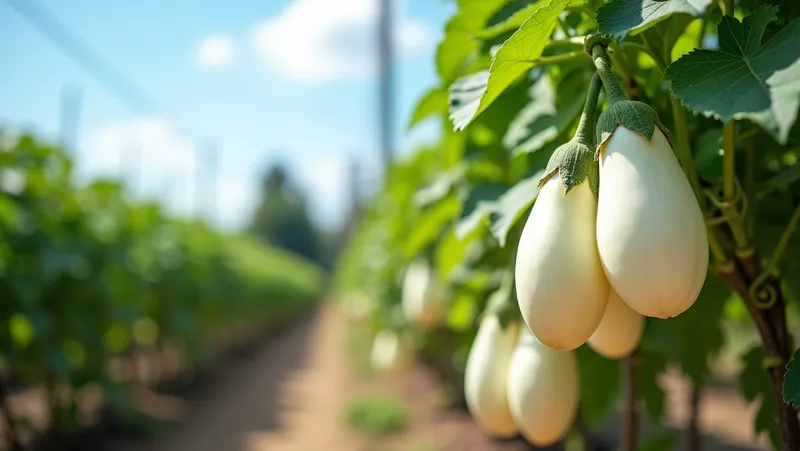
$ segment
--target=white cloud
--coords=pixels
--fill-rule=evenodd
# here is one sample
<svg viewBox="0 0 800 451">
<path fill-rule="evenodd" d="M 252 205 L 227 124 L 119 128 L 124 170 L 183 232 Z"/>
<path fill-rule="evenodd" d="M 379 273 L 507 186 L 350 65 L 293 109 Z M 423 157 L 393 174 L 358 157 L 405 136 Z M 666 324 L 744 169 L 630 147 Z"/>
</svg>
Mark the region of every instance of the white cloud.
<svg viewBox="0 0 800 451">
<path fill-rule="evenodd" d="M 195 208 L 195 194 L 194 183 L 196 159 L 194 142 L 180 134 L 170 120 L 162 117 L 146 117 L 127 122 L 107 125 L 91 131 L 80 153 L 78 170 L 80 177 L 86 180 L 101 176 L 122 177 L 138 196 L 149 198 L 156 197 L 166 202 L 170 210 L 179 214 L 191 214 Z"/>
<path fill-rule="evenodd" d="M 228 36 L 220 34 L 214 34 L 206 37 L 200 42 L 197 52 L 197 62 L 199 66 L 205 69 L 209 69 L 221 67 L 227 65 L 233 58 L 235 50 L 233 40 Z"/>
<path fill-rule="evenodd" d="M 377 68 L 376 33 L 378 14 L 377 0 L 293 0 L 278 16 L 257 24 L 253 29 L 252 38 L 255 49 L 270 67 L 293 79 L 305 82 L 319 82 L 366 77 L 375 73 Z M 403 15 L 401 5 L 396 3 L 392 6 L 396 9 L 395 41 L 399 56 L 412 56 L 433 48 L 434 38 L 426 25 Z"/>
</svg>

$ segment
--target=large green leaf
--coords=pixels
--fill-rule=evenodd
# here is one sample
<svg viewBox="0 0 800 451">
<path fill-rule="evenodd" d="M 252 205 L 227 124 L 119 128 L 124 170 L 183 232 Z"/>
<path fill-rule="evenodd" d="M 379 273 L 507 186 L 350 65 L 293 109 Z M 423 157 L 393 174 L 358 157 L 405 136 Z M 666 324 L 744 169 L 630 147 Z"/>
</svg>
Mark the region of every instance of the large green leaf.
<svg viewBox="0 0 800 451">
<path fill-rule="evenodd" d="M 446 85 L 451 83 L 463 73 L 468 58 L 478 51 L 480 47 L 479 43 L 475 38 L 475 34 L 484 27 L 487 21 L 494 12 L 504 4 L 506 0 L 464 0 L 459 3 L 459 11 L 445 24 L 445 36 L 437 48 L 436 59 L 437 72 L 442 82 Z"/>
<path fill-rule="evenodd" d="M 460 163 L 442 173 L 435 181 L 419 190 L 413 195 L 413 202 L 416 207 L 423 208 L 433 204 L 445 198 L 461 180 L 463 180 L 467 170 L 468 164 Z"/>
<path fill-rule="evenodd" d="M 477 101 L 461 102 L 459 96 L 454 97 L 451 89 L 451 113 L 450 117 L 456 130 L 460 130 L 467 126 L 472 120 L 489 106 L 501 93 L 524 74 L 536 65 L 536 61 L 542 54 L 550 40 L 554 28 L 560 15 L 569 3 L 569 0 L 550 0 L 548 4 L 540 7 L 523 23 L 517 32 L 499 48 L 493 58 L 484 89 Z M 472 83 L 470 88 L 477 92 L 481 85 L 477 83 Z M 463 84 L 456 83 L 457 94 L 463 91 Z"/>
<path fill-rule="evenodd" d="M 459 220 L 456 226 L 456 236 L 462 238 L 484 223 L 485 218 L 493 211 L 497 198 L 509 189 L 505 184 L 489 182 L 476 185 L 471 188 L 468 195 L 463 204 Z"/>
<path fill-rule="evenodd" d="M 800 358 L 797 357 L 800 353 L 800 350 L 795 350 L 788 363 L 786 366 L 786 373 L 784 377 L 782 394 L 783 402 L 791 405 L 796 408 L 800 406 Z"/>
<path fill-rule="evenodd" d="M 627 34 L 635 34 L 645 30 L 674 14 L 686 14 L 697 17 L 703 15 L 706 8 L 712 0 L 613 0 L 598 9 L 596 18 L 600 32 L 618 37 L 623 37 Z"/>
<path fill-rule="evenodd" d="M 513 120 L 504 139 L 504 145 L 516 153 L 524 153 L 537 151 L 558 136 L 575 121 L 582 111 L 586 95 L 587 86 L 573 82 L 575 78 L 562 80 L 565 87 L 560 97 L 567 98 L 558 105 L 556 92 L 549 76 L 541 76 L 531 90 L 531 101 Z"/>
<path fill-rule="evenodd" d="M 590 428 L 596 429 L 602 425 L 614 411 L 620 398 L 620 366 L 618 361 L 604 358 L 598 354 L 588 346 L 582 346 L 575 351 L 579 360 L 580 374 L 581 414 Z"/>
<path fill-rule="evenodd" d="M 739 378 L 741 390 L 747 400 L 754 401 L 760 397 L 762 401 L 755 419 L 755 429 L 757 433 L 767 431 L 773 443 L 778 449 L 780 441 L 780 436 L 776 410 L 776 401 L 771 391 L 771 382 L 769 376 L 762 366 L 764 355 L 763 349 L 759 346 L 751 349 L 743 356 L 744 366 Z"/>
<path fill-rule="evenodd" d="M 478 36 L 482 38 L 489 38 L 497 36 L 505 32 L 519 28 L 526 19 L 531 16 L 536 9 L 540 7 L 542 2 L 538 0 L 512 0 L 491 17 L 487 24 L 487 28 L 478 33 Z"/>
<path fill-rule="evenodd" d="M 721 128 L 711 128 L 699 135 L 696 139 L 693 146 L 694 152 L 694 161 L 697 174 L 704 179 L 714 181 L 719 181 L 722 177 L 723 132 Z"/>
<path fill-rule="evenodd" d="M 726 15 L 718 26 L 719 50 L 696 49 L 680 58 L 667 68 L 664 78 L 671 81 L 674 95 L 693 111 L 718 118 L 724 122 L 733 119 L 749 119 L 759 124 L 772 134 L 780 143 L 785 143 L 792 125 L 795 121 L 800 100 L 800 66 L 797 62 L 800 57 L 800 19 L 793 20 L 763 45 L 761 41 L 767 24 L 776 18 L 777 7 L 765 5 L 741 21 Z"/>
<path fill-rule="evenodd" d="M 709 357 L 719 351 L 724 344 L 724 336 L 721 322 L 726 301 L 731 297 L 731 287 L 713 275 L 709 274 L 695 304 L 687 311 L 667 322 L 666 326 L 679 330 L 681 345 L 679 349 L 678 362 L 683 370 L 692 380 L 696 386 L 703 386 L 710 373 L 708 362 Z"/>
<path fill-rule="evenodd" d="M 535 200 L 539 191 L 538 185 L 545 172 L 541 170 L 528 177 L 521 180 L 498 197 L 489 216 L 492 235 L 496 238 L 501 246 L 505 246 L 506 240 L 509 232 L 516 223 Z"/>
<path fill-rule="evenodd" d="M 660 422 L 665 410 L 666 399 L 665 394 L 659 383 L 660 375 L 666 371 L 667 361 L 664 356 L 656 352 L 641 352 L 641 364 L 638 379 L 643 400 L 645 411 L 651 419 Z"/>
</svg>

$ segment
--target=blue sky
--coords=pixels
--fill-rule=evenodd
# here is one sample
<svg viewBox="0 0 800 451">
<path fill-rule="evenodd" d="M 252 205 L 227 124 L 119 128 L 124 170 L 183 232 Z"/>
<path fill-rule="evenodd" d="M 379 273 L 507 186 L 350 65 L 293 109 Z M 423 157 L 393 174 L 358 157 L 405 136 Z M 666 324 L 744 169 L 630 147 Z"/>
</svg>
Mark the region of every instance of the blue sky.
<svg viewBox="0 0 800 451">
<path fill-rule="evenodd" d="M 79 174 L 84 179 L 111 174 L 127 177 L 141 196 L 162 198 L 176 214 L 191 214 L 195 206 L 193 181 L 195 146 L 212 138 L 220 148 L 216 211 L 208 213 L 220 227 L 238 227 L 246 222 L 256 199 L 256 183 L 267 162 L 279 160 L 289 165 L 297 180 L 310 194 L 312 217 L 328 228 L 340 225 L 346 207 L 348 162 L 355 158 L 373 175 L 377 167 L 377 102 L 371 43 L 367 39 L 374 28 L 376 0 L 241 0 L 236 2 L 185 0 L 142 0 L 135 2 L 112 2 L 96 0 L 36 0 L 164 108 L 140 111 L 130 107 L 21 17 L 5 0 L 0 0 L 0 58 L 6 62 L 0 76 L 0 127 L 31 130 L 53 139 L 59 133 L 61 96 L 65 85 L 80 86 L 81 98 L 77 144 Z M 404 127 L 418 96 L 436 83 L 433 55 L 443 26 L 454 7 L 447 2 L 431 0 L 397 0 L 397 108 L 395 130 L 401 154 L 434 137 L 437 124 L 425 124 L 408 135 Z M 136 154 L 145 171 L 135 171 Z M 193 129 L 185 132 L 174 119 Z"/>
</svg>

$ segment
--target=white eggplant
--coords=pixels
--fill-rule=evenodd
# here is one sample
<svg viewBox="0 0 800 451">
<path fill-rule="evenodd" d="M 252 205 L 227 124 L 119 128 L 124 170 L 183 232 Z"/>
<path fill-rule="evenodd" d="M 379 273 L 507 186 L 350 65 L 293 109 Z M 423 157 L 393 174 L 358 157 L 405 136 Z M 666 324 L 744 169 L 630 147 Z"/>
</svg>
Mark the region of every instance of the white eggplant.
<svg viewBox="0 0 800 451">
<path fill-rule="evenodd" d="M 591 190 L 588 178 L 566 193 L 558 171 L 543 184 L 520 238 L 515 269 L 516 292 L 523 318 L 535 336 L 545 345 L 557 350 L 572 350 L 585 343 L 598 326 L 605 310 L 609 293 L 609 285 L 598 257 L 595 230 L 597 202 Z"/>
<path fill-rule="evenodd" d="M 475 421 L 490 435 L 501 438 L 508 438 L 517 434 L 518 430 L 509 410 L 507 393 L 508 367 L 519 337 L 519 321 L 513 321 L 503 330 L 497 315 L 489 315 L 482 320 L 467 359 L 465 371 L 465 396 L 468 408 Z"/>
<path fill-rule="evenodd" d="M 599 255 L 611 286 L 631 308 L 642 315 L 664 319 L 677 316 L 693 305 L 704 283 L 708 267 L 708 245 L 705 221 L 693 191 L 678 162 L 669 143 L 659 127 L 655 126 L 651 142 L 640 134 L 619 125 L 600 147 L 600 175 L 602 185 L 599 191 L 596 232 Z"/>
<path fill-rule="evenodd" d="M 557 442 L 565 437 L 573 425 L 577 414 L 580 390 L 577 360 L 573 351 L 560 351 L 552 349 L 539 342 L 526 328 L 522 327 L 520 339 L 509 366 L 507 386 L 509 409 L 522 435 L 532 444 L 543 447 Z"/>
<path fill-rule="evenodd" d="M 613 289 L 610 294 L 607 307 L 599 326 L 588 341 L 589 346 L 603 356 L 610 359 L 616 359 L 630 355 L 640 342 L 644 326 L 644 317 L 630 308 Z"/>
<path fill-rule="evenodd" d="M 424 328 L 434 327 L 439 323 L 443 314 L 444 304 L 444 293 L 429 264 L 423 259 L 418 259 L 411 263 L 406 272 L 403 284 L 402 301 L 402 307 L 404 315 L 408 321 Z"/>
<path fill-rule="evenodd" d="M 380 331 L 374 338 L 373 345 L 371 352 L 371 365 L 376 372 L 397 374 L 408 370 L 413 364 L 413 353 L 408 338 L 405 336 L 389 330 Z"/>
</svg>

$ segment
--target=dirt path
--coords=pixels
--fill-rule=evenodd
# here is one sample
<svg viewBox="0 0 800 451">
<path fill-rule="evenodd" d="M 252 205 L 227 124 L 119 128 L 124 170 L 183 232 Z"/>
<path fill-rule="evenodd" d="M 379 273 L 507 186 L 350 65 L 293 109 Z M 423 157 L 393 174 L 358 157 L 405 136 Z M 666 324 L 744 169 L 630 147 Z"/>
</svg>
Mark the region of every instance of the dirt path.
<svg viewBox="0 0 800 451">
<path fill-rule="evenodd" d="M 115 444 L 110 451 L 446 451 L 520 451 L 533 449 L 520 440 L 494 441 L 480 431 L 466 412 L 441 409 L 442 398 L 430 370 L 418 366 L 408 373 L 394 378 L 380 377 L 358 378 L 345 354 L 344 341 L 347 325 L 332 303 L 324 303 L 314 315 L 244 355 L 229 358 L 209 385 L 189 398 L 183 425 L 171 429 L 154 443 L 132 442 Z M 753 444 L 752 423 L 753 407 L 731 399 L 730 393 L 717 395 L 710 391 L 704 400 L 701 422 L 705 429 L 728 437 L 723 446 L 715 439 L 706 450 L 729 449 L 751 450 L 764 447 Z M 388 394 L 405 404 L 409 410 L 410 424 L 403 432 L 381 438 L 370 438 L 346 424 L 343 413 L 348 404 L 357 397 L 370 394 Z M 665 380 L 662 386 L 669 389 L 669 426 L 680 427 L 685 423 L 685 413 L 679 408 L 686 402 L 679 402 L 687 388 L 674 380 Z M 617 427 L 611 423 L 606 431 L 612 436 L 616 434 Z M 95 451 L 100 448 L 87 447 L 82 449 Z"/>
<path fill-rule="evenodd" d="M 317 328 L 311 341 L 312 350 L 308 357 L 306 370 L 295 374 L 292 380 L 283 383 L 280 403 L 284 408 L 279 421 L 280 429 L 276 431 L 257 432 L 250 435 L 248 451 L 306 451 L 319 450 L 352 451 L 412 451 L 416 450 L 509 451 L 531 449 L 518 441 L 494 442 L 480 432 L 466 413 L 442 410 L 433 375 L 418 367 L 411 373 L 393 378 L 380 378 L 360 379 L 353 373 L 350 362 L 344 355 L 343 346 L 346 325 L 332 304 L 324 305 L 317 320 Z M 410 424 L 402 433 L 382 438 L 368 438 L 348 426 L 343 420 L 343 411 L 354 398 L 371 394 L 391 394 L 409 407 Z"/>
</svg>

